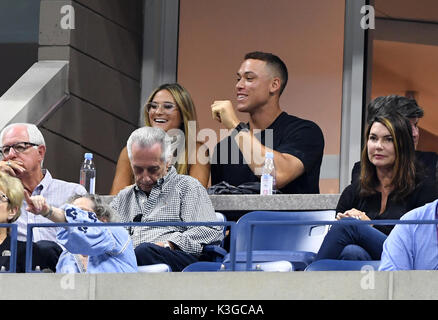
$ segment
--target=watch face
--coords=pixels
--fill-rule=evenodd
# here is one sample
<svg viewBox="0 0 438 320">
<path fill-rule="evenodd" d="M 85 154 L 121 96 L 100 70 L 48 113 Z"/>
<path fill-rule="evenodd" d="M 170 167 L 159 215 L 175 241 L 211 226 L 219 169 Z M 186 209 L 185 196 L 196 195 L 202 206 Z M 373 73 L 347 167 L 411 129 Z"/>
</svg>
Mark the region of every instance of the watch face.
<svg viewBox="0 0 438 320">
<path fill-rule="evenodd" d="M 240 122 L 235 129 L 238 131 L 236 132 L 240 132 L 242 130 L 247 130 L 245 131 L 249 130 L 248 126 L 245 123 L 241 122 Z"/>
</svg>

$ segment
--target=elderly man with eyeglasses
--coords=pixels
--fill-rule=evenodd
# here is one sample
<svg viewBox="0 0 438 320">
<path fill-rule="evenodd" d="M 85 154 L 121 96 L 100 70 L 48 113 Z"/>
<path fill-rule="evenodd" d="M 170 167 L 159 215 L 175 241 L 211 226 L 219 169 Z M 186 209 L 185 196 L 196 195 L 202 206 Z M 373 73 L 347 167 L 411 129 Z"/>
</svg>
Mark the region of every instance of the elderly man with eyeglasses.
<svg viewBox="0 0 438 320">
<path fill-rule="evenodd" d="M 69 198 L 76 194 L 81 195 L 86 194 L 85 188 L 79 184 L 68 182 L 53 178 L 47 169 L 43 169 L 42 165 L 46 151 L 46 147 L 44 137 L 40 131 L 35 125 L 26 123 L 17 123 L 6 126 L 0 133 L 0 139 L 1 145 L 0 149 L 2 160 L 0 163 L 0 170 L 20 179 L 26 191 L 30 196 L 42 195 L 51 206 L 59 207 L 66 203 Z M 56 236 L 57 228 L 33 228 L 33 242 L 37 244 L 43 255 L 37 258 L 41 263 L 41 269 L 48 268 L 54 271 L 56 266 L 57 260 L 62 250 L 56 243 Z M 22 241 L 26 241 L 27 229 L 27 223 L 51 223 L 51 221 L 41 216 L 32 214 L 26 210 L 27 205 L 25 202 L 21 208 L 21 214 L 16 223 L 18 224 L 18 240 Z"/>
</svg>

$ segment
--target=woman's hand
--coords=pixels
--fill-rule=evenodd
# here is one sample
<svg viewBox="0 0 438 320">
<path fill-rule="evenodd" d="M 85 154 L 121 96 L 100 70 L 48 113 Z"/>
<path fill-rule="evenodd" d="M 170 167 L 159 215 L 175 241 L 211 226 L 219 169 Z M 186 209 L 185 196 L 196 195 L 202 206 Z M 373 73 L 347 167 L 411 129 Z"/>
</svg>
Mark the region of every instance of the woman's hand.
<svg viewBox="0 0 438 320">
<path fill-rule="evenodd" d="M 348 210 L 343 213 L 337 213 L 336 218 L 338 220 L 349 217 L 354 218 L 360 220 L 370 220 L 368 216 L 365 213 L 365 212 L 353 208 L 353 209 Z"/>
<path fill-rule="evenodd" d="M 26 210 L 33 213 L 34 214 L 38 215 L 47 216 L 51 210 L 51 206 L 49 205 L 44 197 L 40 195 L 34 196 L 30 196 L 28 192 L 26 190 L 25 192 L 25 198 L 27 205 L 27 206 Z"/>
<path fill-rule="evenodd" d="M 25 190 L 25 198 L 27 205 L 26 210 L 36 215 L 41 215 L 41 216 L 50 220 L 56 223 L 60 222 L 61 223 L 67 222 L 65 217 L 65 213 L 62 209 L 54 207 L 47 203 L 46 199 L 42 195 L 32 196 Z"/>
</svg>

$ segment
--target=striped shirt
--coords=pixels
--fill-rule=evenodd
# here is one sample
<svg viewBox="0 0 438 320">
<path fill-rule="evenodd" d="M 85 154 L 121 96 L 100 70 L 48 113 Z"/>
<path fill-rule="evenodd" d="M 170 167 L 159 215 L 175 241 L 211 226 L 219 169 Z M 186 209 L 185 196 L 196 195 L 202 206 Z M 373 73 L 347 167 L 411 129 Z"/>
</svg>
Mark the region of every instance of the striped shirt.
<svg viewBox="0 0 438 320">
<path fill-rule="evenodd" d="M 198 180 L 189 176 L 177 174 L 176 169 L 172 166 L 164 177 L 158 180 L 148 196 L 134 184 L 120 191 L 110 204 L 120 216 L 121 222 L 132 222 L 135 217 L 141 216 L 141 222 L 212 222 L 217 221 L 214 208 L 205 189 Z M 128 228 L 135 248 L 142 243 L 148 242 L 152 243 L 170 241 L 183 251 L 197 256 L 201 254 L 204 245 L 218 243 L 223 239 L 222 226 L 152 226 Z"/>
<path fill-rule="evenodd" d="M 52 177 L 48 170 L 44 169 L 43 171 L 44 177 L 33 191 L 32 196 L 38 195 L 42 195 L 51 206 L 60 207 L 66 203 L 73 195 L 79 194 L 81 195 L 86 193 L 85 189 L 82 185 L 52 178 Z M 39 215 L 35 215 L 27 211 L 26 210 L 27 204 L 24 200 L 21 209 L 21 214 L 15 223 L 18 223 L 18 240 L 22 241 L 26 241 L 27 229 L 27 224 L 32 223 L 52 223 L 52 221 Z M 57 228 L 50 228 L 47 227 L 43 228 L 33 228 L 33 243 L 42 240 L 47 240 L 56 241 Z"/>
</svg>

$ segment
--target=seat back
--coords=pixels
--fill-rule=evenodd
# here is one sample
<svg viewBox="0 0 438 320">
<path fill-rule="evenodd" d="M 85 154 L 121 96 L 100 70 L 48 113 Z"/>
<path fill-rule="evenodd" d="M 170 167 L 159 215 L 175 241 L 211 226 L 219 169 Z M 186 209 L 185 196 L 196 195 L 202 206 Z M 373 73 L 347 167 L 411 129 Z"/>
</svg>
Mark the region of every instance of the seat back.
<svg viewBox="0 0 438 320">
<path fill-rule="evenodd" d="M 373 270 L 377 271 L 380 264 L 380 260 L 372 260 L 368 261 L 364 260 L 342 260 L 326 259 L 322 259 L 312 263 L 306 267 L 305 271 L 356 271 L 365 270 L 369 271 Z"/>
<path fill-rule="evenodd" d="M 226 216 L 220 212 L 216 212 L 218 211 L 215 212 L 216 216 L 218 222 L 227 222 Z M 223 228 L 223 231 L 224 236 L 225 238 L 226 234 L 227 229 L 225 225 Z M 222 240 L 221 246 L 223 246 L 223 242 Z"/>
<path fill-rule="evenodd" d="M 203 248 L 203 251 L 199 259 L 202 261 L 214 261 L 218 262 L 222 261 L 227 252 L 224 248 L 224 240 L 227 232 L 227 228 L 226 226 L 222 226 L 223 230 L 223 233 L 224 237 L 220 243 L 214 244 L 205 245 Z M 226 216 L 219 212 L 215 212 L 216 216 L 218 222 L 225 222 L 227 221 Z"/>
<path fill-rule="evenodd" d="M 329 228 L 329 225 L 298 225 L 284 224 L 266 225 L 260 224 L 253 227 L 253 233 L 252 250 L 274 250 L 297 251 L 303 251 L 317 253 Z M 256 221 L 303 221 L 331 221 L 335 220 L 335 210 L 325 210 L 323 211 L 295 211 L 291 212 L 275 211 L 256 211 L 250 212 L 244 215 L 237 221 L 236 230 L 236 252 L 246 251 L 249 240 L 249 222 Z"/>
<path fill-rule="evenodd" d="M 158 264 L 156 264 L 148 265 L 138 266 L 138 272 L 145 272 L 143 273 L 149 272 L 153 273 L 168 272 L 172 272 L 172 271 L 169 265 L 162 263 Z"/>
<path fill-rule="evenodd" d="M 195 262 L 183 269 L 183 272 L 204 272 L 227 271 L 231 271 L 231 263 L 211 262 Z M 277 272 L 289 272 L 294 271 L 293 265 L 288 261 L 270 261 L 272 262 L 252 263 L 252 271 Z M 235 268 L 236 271 L 246 271 L 246 263 L 236 263 Z"/>
</svg>

